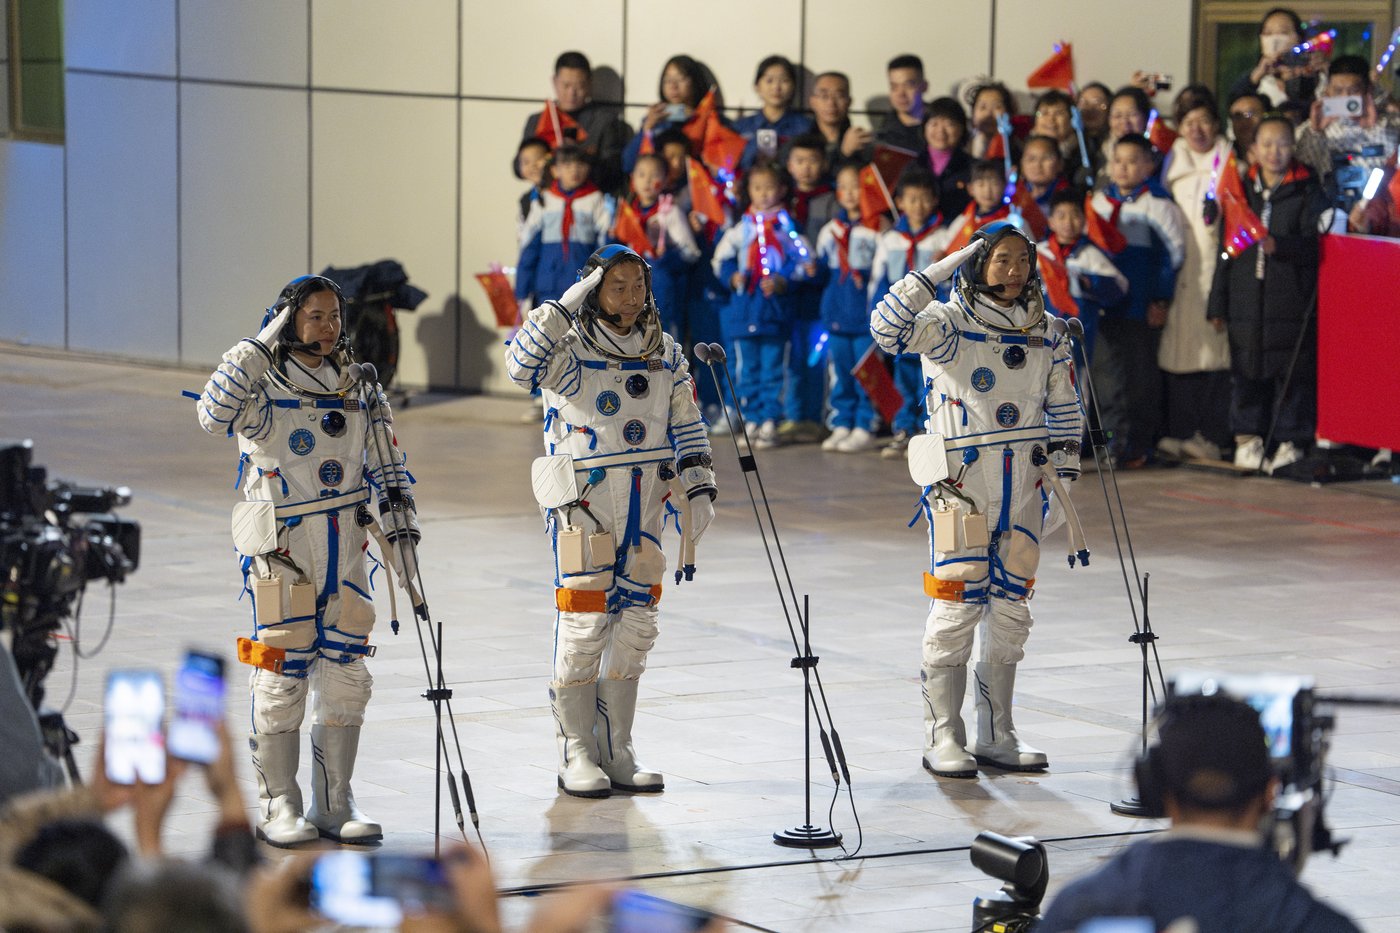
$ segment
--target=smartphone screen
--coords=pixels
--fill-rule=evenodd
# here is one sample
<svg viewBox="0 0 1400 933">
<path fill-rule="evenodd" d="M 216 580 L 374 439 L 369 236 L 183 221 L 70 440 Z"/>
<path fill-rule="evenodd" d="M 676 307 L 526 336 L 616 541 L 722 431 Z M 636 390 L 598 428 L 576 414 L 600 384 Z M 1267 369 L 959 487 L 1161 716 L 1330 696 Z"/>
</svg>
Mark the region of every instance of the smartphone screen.
<svg viewBox="0 0 1400 933">
<path fill-rule="evenodd" d="M 608 929 L 609 933 L 693 933 L 706 925 L 712 917 L 711 913 L 703 909 L 681 904 L 633 890 L 619 892 L 614 899 Z"/>
<path fill-rule="evenodd" d="M 405 909 L 412 914 L 426 911 L 455 912 L 453 893 L 439 862 L 432 857 L 385 853 L 370 855 L 349 851 L 336 851 L 322 854 L 314 863 L 311 879 L 311 906 L 326 918 L 342 925 L 356 927 L 394 927 L 402 922 Z"/>
<path fill-rule="evenodd" d="M 190 649 L 176 676 L 174 688 L 174 717 L 169 727 L 168 738 L 170 751 L 175 757 L 203 764 L 210 764 L 219 754 L 217 727 L 224 715 L 225 687 L 222 657 Z"/>
<path fill-rule="evenodd" d="M 114 783 L 129 785 L 139 780 L 148 784 L 159 784 L 165 780 L 165 746 L 162 725 L 165 709 L 163 681 L 159 672 L 152 670 L 117 670 L 109 673 L 104 705 L 105 733 L 105 768 L 108 779 Z"/>
</svg>

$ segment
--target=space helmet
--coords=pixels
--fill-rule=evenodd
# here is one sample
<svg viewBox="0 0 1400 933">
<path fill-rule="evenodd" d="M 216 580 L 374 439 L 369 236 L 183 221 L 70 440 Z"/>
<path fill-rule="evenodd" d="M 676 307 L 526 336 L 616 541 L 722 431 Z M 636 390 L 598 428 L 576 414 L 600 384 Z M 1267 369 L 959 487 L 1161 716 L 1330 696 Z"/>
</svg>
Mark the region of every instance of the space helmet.
<svg viewBox="0 0 1400 933">
<path fill-rule="evenodd" d="M 300 341 L 296 329 L 295 310 L 299 310 L 310 295 L 323 291 L 330 291 L 336 296 L 342 316 L 341 332 L 332 355 L 339 358 L 349 350 L 348 322 L 345 318 L 347 313 L 347 304 L 339 285 L 327 276 L 309 274 L 296 277 L 284 286 L 273 305 L 265 311 L 262 326 L 266 325 L 286 308 L 291 307 L 294 311 L 285 324 L 279 336 L 279 350 L 297 347 Z"/>
<path fill-rule="evenodd" d="M 578 274 L 578 280 L 582 281 L 601 267 L 604 277 L 612 268 L 623 262 L 635 262 L 640 264 L 644 271 L 646 290 L 645 304 L 635 323 L 644 336 L 642 357 L 658 355 L 661 349 L 661 329 L 659 315 L 652 286 L 652 272 L 648 263 L 636 252 L 625 245 L 614 243 L 600 248 L 591 255 Z M 596 328 L 599 321 L 615 323 L 621 319 L 604 311 L 599 304 L 598 286 L 588 293 L 578 311 L 579 329 L 587 342 L 597 351 L 611 357 L 619 357 L 615 349 L 605 349 L 596 338 Z"/>
<path fill-rule="evenodd" d="M 1038 303 L 1043 307 L 1042 284 L 1037 261 L 1037 248 L 1033 239 L 1021 226 L 1009 220 L 990 223 L 973 233 L 969 242 L 985 241 L 986 245 L 963 263 L 956 271 L 954 277 L 954 288 L 968 306 L 973 308 L 977 294 L 988 292 L 984 278 L 986 264 L 996 246 L 1008 237 L 1020 237 L 1025 243 L 1030 261 L 1030 274 L 1020 294 L 1016 296 L 1016 302 L 1028 305 Z"/>
</svg>

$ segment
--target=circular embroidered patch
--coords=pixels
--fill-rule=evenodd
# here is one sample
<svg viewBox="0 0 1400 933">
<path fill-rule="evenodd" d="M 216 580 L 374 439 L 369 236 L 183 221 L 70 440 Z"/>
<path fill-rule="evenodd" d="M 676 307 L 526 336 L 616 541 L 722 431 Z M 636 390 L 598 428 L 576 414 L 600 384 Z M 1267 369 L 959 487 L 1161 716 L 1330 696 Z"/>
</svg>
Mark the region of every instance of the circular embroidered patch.
<svg viewBox="0 0 1400 933">
<path fill-rule="evenodd" d="M 622 432 L 624 440 L 630 445 L 635 447 L 640 445 L 644 442 L 647 435 L 646 427 L 642 421 L 634 419 L 629 421 L 625 424 Z"/>
<path fill-rule="evenodd" d="M 1014 404 L 1009 402 L 1003 404 L 997 408 L 996 415 L 997 422 L 1004 427 L 1013 427 L 1018 423 L 1020 415 L 1018 407 Z"/>
<path fill-rule="evenodd" d="M 996 380 L 994 373 L 988 367 L 979 367 L 972 373 L 971 380 L 972 387 L 980 392 L 984 393 L 989 391 L 994 387 Z"/>
<path fill-rule="evenodd" d="M 316 442 L 314 435 L 308 430 L 304 428 L 298 428 L 289 435 L 288 443 L 291 451 L 299 456 L 306 456 L 314 449 Z"/>
<path fill-rule="evenodd" d="M 326 460 L 320 466 L 318 475 L 323 485 L 331 487 L 340 485 L 344 479 L 344 467 L 338 460 Z"/>
<path fill-rule="evenodd" d="M 595 405 L 600 414 L 607 416 L 615 415 L 620 409 L 620 398 L 617 393 L 610 390 L 602 392 L 598 395 L 595 401 Z"/>
<path fill-rule="evenodd" d="M 1007 367 L 1014 370 L 1018 369 L 1024 365 L 1026 360 L 1026 352 L 1024 348 L 1016 345 L 1012 345 L 1005 348 L 1002 355 L 1002 360 Z"/>
</svg>

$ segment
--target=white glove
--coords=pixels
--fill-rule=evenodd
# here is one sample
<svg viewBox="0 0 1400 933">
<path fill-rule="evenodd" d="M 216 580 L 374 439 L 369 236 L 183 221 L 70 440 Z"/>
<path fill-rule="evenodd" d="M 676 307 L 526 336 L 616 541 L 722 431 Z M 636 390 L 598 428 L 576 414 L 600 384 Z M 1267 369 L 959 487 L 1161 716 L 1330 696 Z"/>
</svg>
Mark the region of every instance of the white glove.
<svg viewBox="0 0 1400 933">
<path fill-rule="evenodd" d="M 417 578 L 416 546 L 411 540 L 404 540 L 401 547 L 400 542 L 390 542 L 390 563 L 405 588 Z"/>
<path fill-rule="evenodd" d="M 529 312 L 528 319 L 551 341 L 556 342 L 564 336 L 570 329 L 573 323 L 570 315 L 563 312 L 553 302 L 547 302 Z"/>
<path fill-rule="evenodd" d="M 281 334 L 285 326 L 295 313 L 294 307 L 289 305 L 273 317 L 270 321 L 256 336 L 257 341 L 269 351 L 274 351 L 281 341 Z"/>
<path fill-rule="evenodd" d="M 922 270 L 922 274 L 932 283 L 936 285 L 950 278 L 963 263 L 983 249 L 986 243 L 986 239 L 979 239 L 956 252 L 938 260 Z"/>
<path fill-rule="evenodd" d="M 584 302 L 589 293 L 597 286 L 604 276 L 604 269 L 600 266 L 587 276 L 569 287 L 559 299 L 559 303 L 572 314 L 577 312 Z"/>
<path fill-rule="evenodd" d="M 701 494 L 690 500 L 690 537 L 693 544 L 698 542 L 703 534 L 714 518 L 714 506 L 708 494 Z"/>
</svg>

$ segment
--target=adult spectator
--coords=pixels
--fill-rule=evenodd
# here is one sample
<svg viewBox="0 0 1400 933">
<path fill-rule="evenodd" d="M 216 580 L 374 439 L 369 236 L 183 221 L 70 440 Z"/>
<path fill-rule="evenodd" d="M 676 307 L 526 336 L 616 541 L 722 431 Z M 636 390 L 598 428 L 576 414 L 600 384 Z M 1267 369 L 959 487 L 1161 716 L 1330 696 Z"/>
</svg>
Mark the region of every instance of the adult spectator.
<svg viewBox="0 0 1400 933">
<path fill-rule="evenodd" d="M 1344 200 L 1348 209 L 1359 194 L 1359 190 L 1372 169 L 1383 168 L 1396 152 L 1400 137 L 1400 120 L 1389 114 L 1379 113 L 1371 93 L 1370 66 L 1361 56 L 1340 56 L 1331 63 L 1321 99 L 1313 101 L 1307 122 L 1297 132 L 1296 157 L 1315 171 L 1331 197 Z M 1332 116 L 1328 114 L 1327 100 L 1339 98 L 1357 98 L 1361 112 L 1355 116 Z M 1344 162 L 1353 170 L 1349 177 L 1335 171 L 1333 167 Z"/>
<path fill-rule="evenodd" d="M 1149 917 L 1156 931 L 1189 919 L 1198 933 L 1351 933 L 1360 929 L 1343 915 L 1319 901 L 1293 877 L 1290 868 L 1265 846 L 1259 823 L 1272 807 L 1276 787 L 1266 738 L 1257 713 L 1245 703 L 1220 694 L 1169 699 L 1158 720 L 1158 742 L 1137 770 L 1140 800 L 1158 796 L 1172 827 L 1162 835 L 1136 842 L 1097 871 L 1068 885 L 1055 899 L 1036 928 L 1039 933 L 1068 933 L 1090 919 L 1104 917 Z"/>
<path fill-rule="evenodd" d="M 1092 153 L 1096 151 L 1108 132 L 1108 110 L 1112 97 L 1112 91 L 1102 82 L 1094 81 L 1085 85 L 1079 92 L 1077 99 L 1077 106 L 1080 112 L 1087 145 Z"/>
<path fill-rule="evenodd" d="M 580 51 L 566 51 L 556 59 L 552 81 L 556 106 L 577 124 L 582 133 L 572 129 L 561 128 L 562 140 L 554 140 L 555 147 L 563 142 L 575 142 L 580 146 L 593 164 L 593 179 L 603 191 L 614 192 L 623 186 L 622 152 L 632 135 L 632 129 L 619 116 L 615 107 L 598 104 L 591 100 L 592 69 L 589 59 Z M 540 135 L 540 121 L 545 111 L 530 114 L 523 129 L 521 140 Z"/>
<path fill-rule="evenodd" d="M 988 158 L 988 152 L 998 135 L 997 120 L 1004 114 L 1014 119 L 1018 114 L 1014 97 L 1004 84 L 987 79 L 982 83 L 974 84 L 965 94 L 964 100 L 968 103 L 971 116 L 971 133 L 967 147 L 974 160 Z M 1013 136 L 1013 150 L 1011 155 L 1014 162 L 1019 158 L 1019 141 Z M 1024 126 L 1017 134 L 1024 137 Z"/>
<path fill-rule="evenodd" d="M 818 74 L 813 82 L 808 99 L 808 106 L 812 112 L 816 128 L 827 142 L 826 163 L 831 167 L 846 159 L 858 156 L 868 147 L 873 137 L 869 129 L 852 125 L 849 116 L 851 98 L 849 76 L 836 70 Z"/>
<path fill-rule="evenodd" d="M 1227 95 L 1232 98 L 1247 92 L 1256 92 L 1269 103 L 1269 109 L 1281 109 L 1286 102 L 1310 102 L 1315 94 L 1317 82 L 1315 62 L 1299 62 L 1289 52 L 1303 41 L 1303 25 L 1299 16 L 1290 8 L 1274 8 L 1265 13 L 1259 27 L 1260 58 L 1251 71 L 1235 79 Z"/>
<path fill-rule="evenodd" d="M 1219 250 L 1219 209 L 1213 193 L 1220 171 L 1225 171 L 1230 145 L 1221 134 L 1219 114 L 1213 94 L 1202 85 L 1191 85 L 1178 94 L 1175 121 L 1179 135 L 1166 156 L 1162 171 L 1163 182 L 1183 212 L 1185 256 L 1159 346 L 1158 363 L 1165 376 L 1167 412 L 1166 431 L 1156 448 L 1167 458 L 1221 459 L 1221 446 L 1229 442 L 1228 408 L 1230 395 L 1228 339 L 1223 319 L 1207 320 L 1206 310 Z"/>
<path fill-rule="evenodd" d="M 1109 102 L 1107 131 L 1096 160 L 1100 168 L 1096 175 L 1094 187 L 1101 190 L 1110 183 L 1109 166 L 1113 149 L 1118 139 L 1128 134 L 1145 134 L 1152 106 L 1146 94 L 1138 87 L 1127 85 L 1115 92 Z"/>
<path fill-rule="evenodd" d="M 1237 162 L 1243 168 L 1250 160 L 1250 151 L 1257 128 L 1268 108 L 1266 100 L 1256 92 L 1247 92 L 1232 96 L 1228 105 L 1230 133 Z"/>
<path fill-rule="evenodd" d="M 924 96 L 928 88 L 921 57 L 911 54 L 902 54 L 891 59 L 887 66 L 889 89 L 889 101 L 891 109 L 875 132 L 875 142 L 917 153 L 924 146 L 922 130 L 926 107 Z"/>
<path fill-rule="evenodd" d="M 690 55 L 674 55 L 664 64 L 658 85 L 658 101 L 650 106 L 643 118 L 638 133 L 630 139 L 623 152 L 622 161 L 623 170 L 630 174 L 641 151 L 641 145 L 649 132 L 655 146 L 657 137 L 670 130 L 683 127 L 696 118 L 696 108 L 713 85 L 714 79 L 708 68 Z M 716 111 L 722 114 L 722 106 L 716 86 Z M 698 158 L 700 153 L 691 153 Z"/>
</svg>

